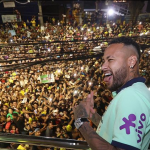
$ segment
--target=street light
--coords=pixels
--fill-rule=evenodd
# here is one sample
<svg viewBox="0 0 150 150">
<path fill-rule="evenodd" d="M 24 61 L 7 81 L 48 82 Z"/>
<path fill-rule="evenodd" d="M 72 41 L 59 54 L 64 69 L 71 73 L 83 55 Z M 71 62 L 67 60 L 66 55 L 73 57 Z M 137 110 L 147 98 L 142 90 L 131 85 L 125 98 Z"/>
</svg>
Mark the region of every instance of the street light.
<svg viewBox="0 0 150 150">
<path fill-rule="evenodd" d="M 107 15 L 111 16 L 114 15 L 115 11 L 111 8 L 109 10 L 108 8 Z"/>
<path fill-rule="evenodd" d="M 113 16 L 115 14 L 115 10 L 111 8 L 107 9 L 107 18 L 106 23 L 108 23 L 108 16 Z"/>
</svg>

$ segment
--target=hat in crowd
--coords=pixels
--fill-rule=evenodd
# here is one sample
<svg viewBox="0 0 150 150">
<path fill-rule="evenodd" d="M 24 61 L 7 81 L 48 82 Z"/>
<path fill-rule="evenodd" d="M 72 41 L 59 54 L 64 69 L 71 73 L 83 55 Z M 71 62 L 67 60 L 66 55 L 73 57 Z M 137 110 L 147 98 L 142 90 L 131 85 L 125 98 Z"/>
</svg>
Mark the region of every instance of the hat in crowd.
<svg viewBox="0 0 150 150">
<path fill-rule="evenodd" d="M 35 132 L 40 131 L 40 128 L 37 128 L 34 130 Z"/>
<path fill-rule="evenodd" d="M 6 103 L 3 105 L 9 107 L 9 105 L 10 104 Z"/>
<path fill-rule="evenodd" d="M 18 117 L 18 113 L 14 112 L 13 113 L 12 115 Z"/>
</svg>

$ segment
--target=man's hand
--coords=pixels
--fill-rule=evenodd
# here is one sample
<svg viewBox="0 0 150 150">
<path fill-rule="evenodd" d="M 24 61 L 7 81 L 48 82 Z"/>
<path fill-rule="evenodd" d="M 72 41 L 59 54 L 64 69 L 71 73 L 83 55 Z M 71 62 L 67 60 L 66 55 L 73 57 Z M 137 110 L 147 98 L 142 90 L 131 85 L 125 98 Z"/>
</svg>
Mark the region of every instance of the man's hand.
<svg viewBox="0 0 150 150">
<path fill-rule="evenodd" d="M 86 99 L 81 102 L 80 103 L 78 106 L 74 106 L 73 109 L 75 119 L 80 118 L 92 118 L 93 113 L 95 113 L 95 110 L 93 108 L 94 106 L 93 93 L 92 91 L 87 97 Z"/>
</svg>

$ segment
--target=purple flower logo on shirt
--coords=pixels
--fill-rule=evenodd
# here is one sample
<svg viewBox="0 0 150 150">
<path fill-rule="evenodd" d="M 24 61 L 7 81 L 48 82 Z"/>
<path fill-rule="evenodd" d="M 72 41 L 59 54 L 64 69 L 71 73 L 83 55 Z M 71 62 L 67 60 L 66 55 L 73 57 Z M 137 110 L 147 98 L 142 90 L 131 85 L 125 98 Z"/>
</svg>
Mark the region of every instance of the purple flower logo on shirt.
<svg viewBox="0 0 150 150">
<path fill-rule="evenodd" d="M 137 134 L 138 138 L 137 143 L 140 143 L 142 140 L 142 136 L 143 134 L 142 129 L 144 128 L 144 124 L 143 124 L 146 120 L 146 116 L 143 112 L 140 116 L 140 120 L 135 123 L 133 122 L 136 121 L 136 116 L 134 114 L 130 114 L 128 117 L 128 119 L 124 117 L 122 120 L 124 121 L 124 124 L 120 126 L 119 130 L 120 129 L 121 130 L 125 129 L 126 133 L 126 134 L 130 134 L 130 129 L 131 127 L 135 128 L 135 132 L 137 132 Z"/>
<path fill-rule="evenodd" d="M 122 120 L 123 120 L 125 124 L 121 126 L 120 125 L 120 130 L 125 129 L 126 130 L 126 134 L 130 134 L 130 127 L 134 127 L 134 129 L 136 125 L 134 125 L 136 124 L 132 122 L 136 120 L 136 116 L 134 114 L 130 114 L 128 117 L 128 119 L 124 117 Z"/>
</svg>

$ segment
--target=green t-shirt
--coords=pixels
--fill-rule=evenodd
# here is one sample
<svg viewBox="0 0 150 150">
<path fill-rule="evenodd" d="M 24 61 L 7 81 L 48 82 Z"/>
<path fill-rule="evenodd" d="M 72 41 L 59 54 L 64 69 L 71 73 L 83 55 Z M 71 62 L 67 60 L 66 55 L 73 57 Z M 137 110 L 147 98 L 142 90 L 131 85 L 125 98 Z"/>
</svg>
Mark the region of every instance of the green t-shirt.
<svg viewBox="0 0 150 150">
<path fill-rule="evenodd" d="M 12 121 L 13 118 L 12 114 L 8 113 L 7 116 L 7 118 L 10 117 Z"/>
<path fill-rule="evenodd" d="M 129 86 L 128 86 L 120 91 L 114 98 L 109 105 L 107 109 L 102 118 L 102 120 L 99 125 L 97 129 L 97 133 L 104 139 L 112 145 L 119 148 L 131 150 L 147 150 L 149 145 L 150 133 L 150 92 L 146 86 L 143 82 L 138 82 L 138 81 Z M 138 79 L 140 78 L 135 78 Z"/>
</svg>

